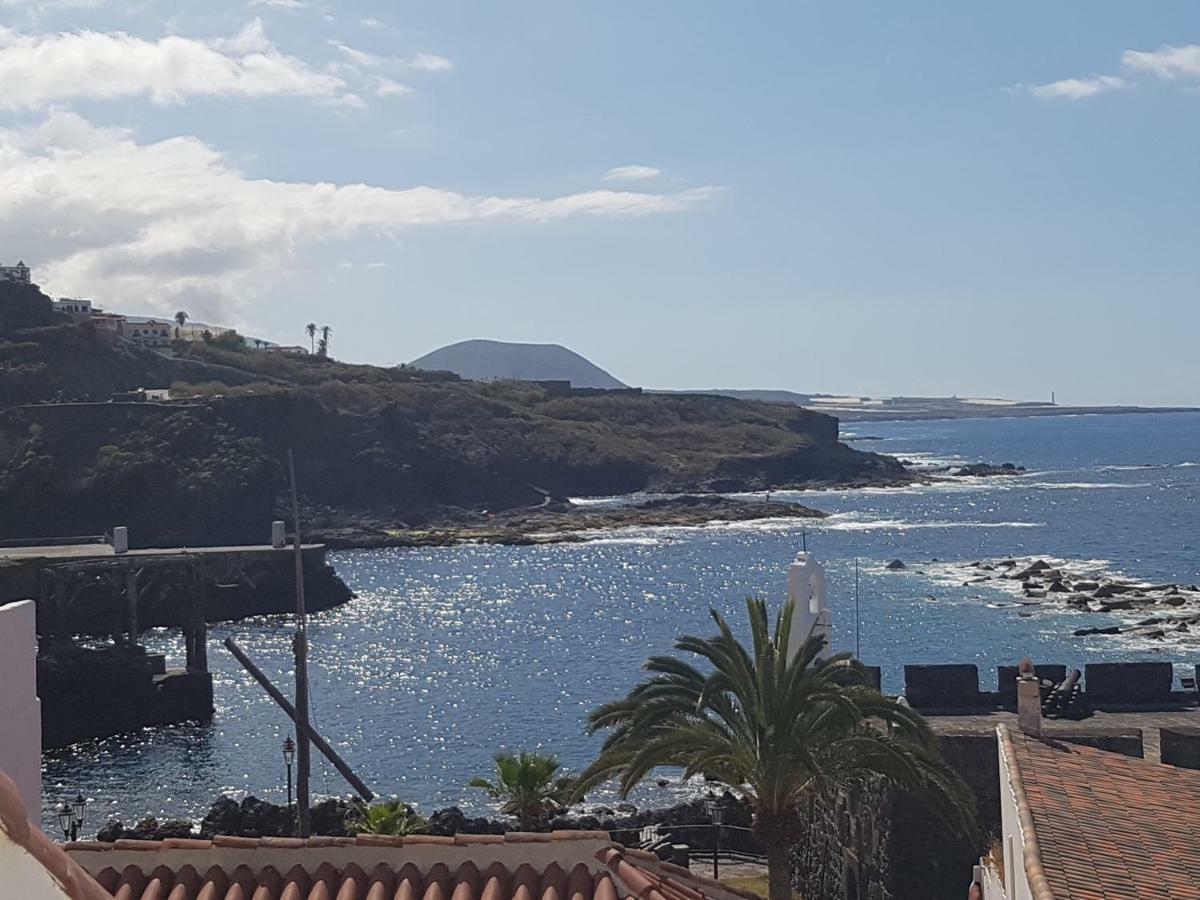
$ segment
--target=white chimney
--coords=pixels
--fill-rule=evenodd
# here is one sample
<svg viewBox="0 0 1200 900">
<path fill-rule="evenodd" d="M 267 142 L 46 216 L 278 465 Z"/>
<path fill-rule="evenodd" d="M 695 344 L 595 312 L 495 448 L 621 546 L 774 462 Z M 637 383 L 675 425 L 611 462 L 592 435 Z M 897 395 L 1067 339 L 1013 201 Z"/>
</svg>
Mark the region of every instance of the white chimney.
<svg viewBox="0 0 1200 900">
<path fill-rule="evenodd" d="M 824 568 L 805 551 L 800 551 L 789 568 L 788 581 L 788 601 L 793 609 L 791 632 L 789 639 L 789 660 L 794 658 L 800 647 L 811 633 L 825 636 L 826 643 L 822 656 L 830 655 L 829 643 L 831 639 L 830 616 L 826 604 L 826 583 Z"/>
</svg>

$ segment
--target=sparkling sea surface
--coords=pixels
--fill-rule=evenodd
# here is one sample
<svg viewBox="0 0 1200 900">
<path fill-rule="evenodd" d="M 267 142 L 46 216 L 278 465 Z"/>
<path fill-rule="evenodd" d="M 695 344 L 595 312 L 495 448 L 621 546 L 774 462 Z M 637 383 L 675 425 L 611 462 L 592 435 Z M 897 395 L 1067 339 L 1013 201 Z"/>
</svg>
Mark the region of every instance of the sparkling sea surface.
<svg viewBox="0 0 1200 900">
<path fill-rule="evenodd" d="M 742 624 L 745 595 L 784 599 L 787 567 L 807 530 L 808 547 L 827 565 L 836 647 L 855 649 L 854 569 L 859 560 L 861 657 L 884 668 L 884 688 L 900 690 L 904 663 L 976 662 L 985 688 L 995 684 L 994 666 L 1031 653 L 1035 659 L 1081 665 L 1089 661 L 1154 659 L 1189 665 L 1200 660 L 1200 644 L 1107 636 L 1072 638 L 1072 629 L 1120 620 L 1115 615 L 1065 611 L 1053 605 L 1017 606 L 1010 589 L 967 584 L 963 564 L 1015 555 L 1061 559 L 1076 570 L 1200 584 L 1200 413 L 846 424 L 842 433 L 864 437 L 855 447 L 890 453 L 923 466 L 981 461 L 1018 463 L 1029 471 L 1018 478 L 963 478 L 952 484 L 843 492 L 772 493 L 834 513 L 829 519 L 621 531 L 584 544 L 337 552 L 329 559 L 359 597 L 340 609 L 316 615 L 309 625 L 314 724 L 380 795 L 398 795 L 426 812 L 455 803 L 476 814 L 490 811 L 486 800 L 465 782 L 488 771 L 498 750 L 542 748 L 577 770 L 589 762 L 599 743 L 582 732 L 588 710 L 627 691 L 647 654 L 666 651 L 677 633 L 710 633 L 710 605 Z M 280 749 L 289 721 L 220 644 L 232 635 L 277 683 L 291 685 L 290 624 L 285 618 L 269 617 L 210 627 L 209 659 L 215 677 L 216 716 L 212 724 L 164 727 L 79 745 L 46 758 L 44 823 L 55 834 L 54 805 L 79 790 L 90 799 L 87 834 L 109 818 L 200 818 L 219 792 L 283 802 L 286 782 Z M 314 751 L 314 791 L 325 795 L 350 793 L 338 774 Z M 649 783 L 632 799 L 640 805 L 666 805 L 695 788 L 675 782 L 665 789 Z M 145 635 L 146 644 L 181 665 L 182 637 L 164 630 Z M 909 565 L 902 573 L 882 568 L 895 557 Z M 602 790 L 591 801 L 615 801 Z"/>
</svg>

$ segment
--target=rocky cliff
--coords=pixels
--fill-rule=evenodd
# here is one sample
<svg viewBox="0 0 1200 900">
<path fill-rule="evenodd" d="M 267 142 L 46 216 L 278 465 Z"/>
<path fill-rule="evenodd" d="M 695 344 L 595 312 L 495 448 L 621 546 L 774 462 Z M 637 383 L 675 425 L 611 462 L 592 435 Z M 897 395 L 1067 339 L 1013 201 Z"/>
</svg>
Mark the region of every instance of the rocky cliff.
<svg viewBox="0 0 1200 900">
<path fill-rule="evenodd" d="M 909 477 L 896 459 L 857 451 L 839 442 L 837 420 L 804 409 L 708 396 L 613 394 L 562 396 L 530 384 L 481 384 L 411 371 L 198 347 L 178 348 L 187 358 L 168 360 L 158 355 L 139 369 L 141 353 L 91 340 L 83 330 L 50 328 L 25 331 L 8 343 L 35 345 L 20 352 L 46 370 L 40 399 L 78 400 L 78 394 L 62 396 L 57 367 L 121 372 L 124 379 L 172 376 L 180 403 L 44 403 L 0 409 L 0 502 L 9 514 L 0 519 L 0 538 L 95 533 L 125 523 L 144 545 L 261 542 L 266 524 L 282 511 L 286 452 L 293 449 L 308 523 L 359 514 L 401 526 L 445 517 L 448 510 L 495 510 L 539 505 L 554 497 L 619 494 L 638 490 L 727 491 L 787 486 L 897 482 Z M 188 367 L 222 381 L 186 381 Z M 38 377 L 29 376 L 26 393 L 37 394 Z"/>
</svg>

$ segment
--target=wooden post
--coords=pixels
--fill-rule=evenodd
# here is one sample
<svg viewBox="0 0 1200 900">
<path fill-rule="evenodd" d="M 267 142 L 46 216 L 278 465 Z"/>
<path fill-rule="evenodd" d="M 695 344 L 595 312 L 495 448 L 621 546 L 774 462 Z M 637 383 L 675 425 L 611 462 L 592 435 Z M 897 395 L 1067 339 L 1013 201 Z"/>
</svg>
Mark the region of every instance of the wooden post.
<svg viewBox="0 0 1200 900">
<path fill-rule="evenodd" d="M 298 499 L 293 452 L 288 448 L 288 468 L 293 519 L 296 605 L 296 626 L 293 645 L 295 660 L 295 690 L 297 762 L 297 811 L 298 837 L 308 838 L 311 832 L 310 809 L 310 782 L 311 764 L 307 659 L 306 614 L 303 562 Z"/>
</svg>

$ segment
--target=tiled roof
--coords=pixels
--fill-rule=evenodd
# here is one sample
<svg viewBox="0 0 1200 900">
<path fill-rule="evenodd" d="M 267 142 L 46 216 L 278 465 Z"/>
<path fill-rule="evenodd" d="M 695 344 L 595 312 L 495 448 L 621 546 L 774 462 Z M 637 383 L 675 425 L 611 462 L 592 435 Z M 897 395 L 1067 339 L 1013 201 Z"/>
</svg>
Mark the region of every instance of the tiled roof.
<svg viewBox="0 0 1200 900">
<path fill-rule="evenodd" d="M 418 835 L 403 838 L 363 835 L 353 838 L 313 838 L 307 839 L 218 837 L 208 840 L 167 839 L 161 842 L 124 840 L 113 843 L 79 842 L 67 845 L 68 853 L 118 900 L 745 900 L 756 895 L 729 889 L 718 882 L 660 861 L 652 854 L 614 844 L 606 832 L 561 831 L 548 834 L 462 835 L 453 838 Z"/>
<path fill-rule="evenodd" d="M 1027 854 L 1024 865 L 1037 900 L 1138 900 L 1142 898 L 1200 898 L 1200 773 L 1079 745 L 1032 737 L 1000 726 L 1000 742 L 1010 770 L 1015 770 L 1014 791 L 1024 828 L 1032 827 L 1033 841 L 1026 834 Z"/>
</svg>

